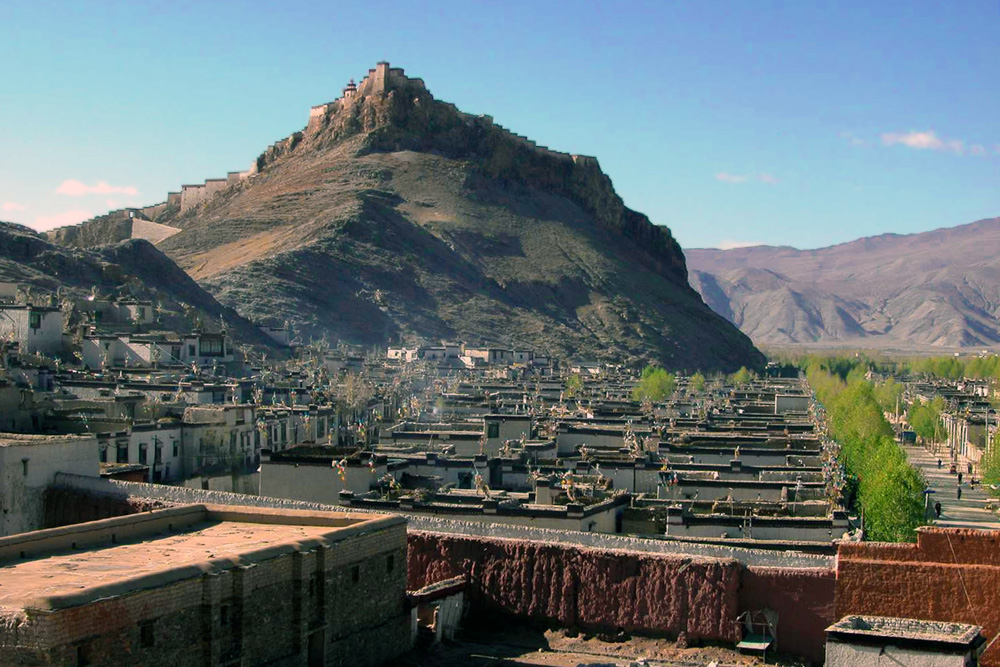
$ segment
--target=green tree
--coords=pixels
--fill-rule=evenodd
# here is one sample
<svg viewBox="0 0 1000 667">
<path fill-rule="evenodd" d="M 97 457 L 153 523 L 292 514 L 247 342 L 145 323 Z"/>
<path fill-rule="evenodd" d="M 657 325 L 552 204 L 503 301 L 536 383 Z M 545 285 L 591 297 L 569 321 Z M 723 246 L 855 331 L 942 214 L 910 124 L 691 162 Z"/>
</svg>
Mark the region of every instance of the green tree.
<svg viewBox="0 0 1000 667">
<path fill-rule="evenodd" d="M 741 367 L 738 371 L 730 375 L 728 379 L 730 383 L 736 386 L 743 386 L 749 384 L 756 375 L 750 371 L 745 367 Z"/>
<path fill-rule="evenodd" d="M 921 437 L 930 442 L 940 442 L 945 437 L 945 428 L 941 416 L 945 408 L 943 399 L 937 397 L 931 402 L 926 404 L 915 401 L 907 411 L 907 420 L 915 432 Z"/>
<path fill-rule="evenodd" d="M 701 392 L 705 389 L 706 381 L 705 377 L 701 372 L 697 372 L 689 378 L 688 385 L 689 390 L 695 392 Z"/>
<path fill-rule="evenodd" d="M 651 401 L 656 402 L 664 400 L 672 394 L 676 386 L 675 376 L 661 367 L 647 366 L 643 371 L 638 385 L 634 387 L 632 393 L 633 399 L 640 402 L 647 399 Z"/>
<path fill-rule="evenodd" d="M 866 538 L 881 541 L 914 541 L 916 528 L 924 522 L 923 491 L 925 487 L 922 477 L 908 462 L 905 453 L 895 442 L 892 428 L 886 420 L 874 386 L 850 371 L 854 368 L 815 359 L 809 359 L 807 377 L 820 402 L 826 407 L 830 434 L 840 445 L 840 460 L 845 465 L 853 492 L 853 504 L 864 513 Z M 843 380 L 851 376 L 850 384 Z M 837 368 L 837 373 L 831 372 L 830 368 Z"/>
</svg>

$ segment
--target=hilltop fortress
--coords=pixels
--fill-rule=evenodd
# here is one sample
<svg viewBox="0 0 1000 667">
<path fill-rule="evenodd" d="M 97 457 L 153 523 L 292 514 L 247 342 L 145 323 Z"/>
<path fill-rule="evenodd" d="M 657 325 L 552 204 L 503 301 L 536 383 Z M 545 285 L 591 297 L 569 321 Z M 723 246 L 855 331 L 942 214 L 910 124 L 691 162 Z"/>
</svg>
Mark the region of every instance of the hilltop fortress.
<svg viewBox="0 0 1000 667">
<path fill-rule="evenodd" d="M 463 113 L 453 104 L 434 99 L 421 78 L 406 77 L 404 70 L 381 61 L 357 85 L 351 80 L 336 100 L 311 107 L 306 127 L 268 146 L 246 170 L 229 172 L 224 178 L 211 178 L 199 184 L 184 184 L 178 192 L 170 192 L 166 201 L 150 206 L 112 212 L 76 227 L 63 228 L 49 233 L 49 238 L 60 243 L 82 247 L 95 244 L 91 236 L 105 243 L 141 236 L 156 244 L 174 235 L 184 225 L 183 220 L 226 195 L 251 186 L 270 165 L 298 154 L 322 152 L 350 138 L 361 137 L 360 153 L 407 151 L 430 152 L 477 163 L 477 174 L 486 178 L 525 183 L 567 197 L 595 217 L 604 226 L 618 231 L 647 250 L 643 260 L 650 269 L 668 274 L 680 282 L 687 283 L 687 271 L 680 248 L 666 229 L 650 223 L 646 217 L 627 209 L 594 157 L 554 151 L 495 123 L 491 116 Z M 163 225 L 154 229 L 135 220 Z M 78 228 L 88 226 L 94 227 L 90 232 Z"/>
<path fill-rule="evenodd" d="M 156 243 L 170 236 L 177 229 L 170 226 L 170 220 L 196 209 L 227 189 L 238 186 L 251 179 L 276 159 L 294 150 L 302 141 L 318 134 L 336 116 L 348 115 L 366 100 L 392 94 L 409 96 L 439 105 L 458 118 L 467 126 L 498 133 L 516 145 L 540 157 L 551 158 L 600 171 L 596 158 L 551 150 L 494 122 L 492 116 L 467 114 L 461 111 L 453 104 L 434 99 L 421 78 L 406 77 L 403 68 L 393 67 L 387 62 L 380 62 L 356 85 L 352 79 L 336 100 L 311 107 L 306 128 L 274 143 L 262 152 L 246 170 L 228 172 L 224 178 L 210 178 L 201 183 L 183 184 L 179 191 L 169 192 L 165 201 L 149 206 L 114 210 L 94 220 L 113 220 L 121 229 L 113 237 L 126 233 L 125 238 L 146 237 L 145 231 L 148 225 L 134 225 L 123 221 L 162 222 L 167 224 L 152 229 L 147 239 Z M 77 245 L 89 235 L 71 231 L 75 226 L 50 231 L 50 238 L 69 245 Z"/>
</svg>

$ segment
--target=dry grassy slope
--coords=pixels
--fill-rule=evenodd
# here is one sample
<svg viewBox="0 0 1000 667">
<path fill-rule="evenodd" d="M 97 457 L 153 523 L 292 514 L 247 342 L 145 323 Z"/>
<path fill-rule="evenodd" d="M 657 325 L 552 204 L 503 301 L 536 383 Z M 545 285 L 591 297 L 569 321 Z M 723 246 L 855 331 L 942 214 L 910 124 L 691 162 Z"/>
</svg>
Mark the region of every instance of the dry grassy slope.
<svg viewBox="0 0 1000 667">
<path fill-rule="evenodd" d="M 711 307 L 728 318 L 760 344 L 790 344 L 833 343 L 885 347 L 980 347 L 1000 344 L 1000 259 L 995 252 L 1000 245 L 1000 218 L 908 236 L 889 234 L 822 249 L 805 251 L 765 246 L 732 250 L 696 249 L 687 251 L 691 281 Z"/>
<path fill-rule="evenodd" d="M 319 152 L 273 164 L 248 187 L 227 193 L 184 224 L 184 230 L 159 246 L 222 301 L 250 319 L 292 320 L 314 335 L 324 331 L 344 340 L 381 343 L 401 335 L 529 345 L 561 355 L 657 359 L 676 367 L 729 367 L 759 363 L 760 357 L 745 338 L 707 308 L 687 285 L 679 285 L 642 265 L 642 248 L 594 222 L 593 217 L 565 198 L 517 184 L 482 177 L 470 162 L 411 151 L 356 155 L 360 139 L 340 144 L 335 151 Z"/>
</svg>

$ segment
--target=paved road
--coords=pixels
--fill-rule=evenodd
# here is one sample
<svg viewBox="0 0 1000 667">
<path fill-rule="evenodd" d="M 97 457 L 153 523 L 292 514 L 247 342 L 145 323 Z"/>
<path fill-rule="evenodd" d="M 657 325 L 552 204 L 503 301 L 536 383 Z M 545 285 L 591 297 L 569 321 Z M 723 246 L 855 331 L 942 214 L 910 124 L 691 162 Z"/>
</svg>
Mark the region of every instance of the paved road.
<svg viewBox="0 0 1000 667">
<path fill-rule="evenodd" d="M 920 469 L 929 487 L 937 492 L 931 495 L 931 506 L 936 502 L 941 502 L 943 510 L 940 519 L 935 520 L 933 524 L 948 527 L 955 527 L 981 529 L 1000 529 L 1000 515 L 983 507 L 991 500 L 979 487 L 972 489 L 968 483 L 968 474 L 963 475 L 962 492 L 961 500 L 957 500 L 957 475 L 949 474 L 949 463 L 945 460 L 940 470 L 937 465 L 938 458 L 921 447 L 905 445 L 903 447 L 912 465 Z M 966 462 L 961 460 L 959 469 L 965 471 Z M 993 498 L 992 503 L 1000 506 L 1000 502 Z"/>
</svg>

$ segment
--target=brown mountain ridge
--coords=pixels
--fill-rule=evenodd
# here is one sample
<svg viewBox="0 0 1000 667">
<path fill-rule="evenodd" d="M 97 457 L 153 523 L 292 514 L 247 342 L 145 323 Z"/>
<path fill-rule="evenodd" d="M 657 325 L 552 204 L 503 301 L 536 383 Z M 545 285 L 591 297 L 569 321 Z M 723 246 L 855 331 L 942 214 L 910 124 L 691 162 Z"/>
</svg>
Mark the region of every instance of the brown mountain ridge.
<svg viewBox="0 0 1000 667">
<path fill-rule="evenodd" d="M 788 247 L 761 246 L 728 250 L 687 249 L 690 281 L 712 308 L 737 325 L 759 345 L 845 345 L 866 347 L 916 349 L 990 347 L 1000 343 L 1000 217 L 949 228 L 908 235 L 886 234 L 815 250 L 799 250 Z"/>
<path fill-rule="evenodd" d="M 164 204 L 142 210 L 163 237 L 156 244 L 223 304 L 256 322 L 290 320 L 306 337 L 324 335 L 355 343 L 448 339 L 532 347 L 562 357 L 587 357 L 632 362 L 656 361 L 675 369 L 759 366 L 764 359 L 745 335 L 709 309 L 688 283 L 684 255 L 668 229 L 627 208 L 594 158 L 553 152 L 497 126 L 490 117 L 469 115 L 433 98 L 422 82 L 382 62 L 358 85 L 350 84 L 338 100 L 312 108 L 307 127 L 268 148 L 247 171 L 184 189 Z M 75 233 L 63 241 L 76 243 L 87 234 Z"/>
</svg>

